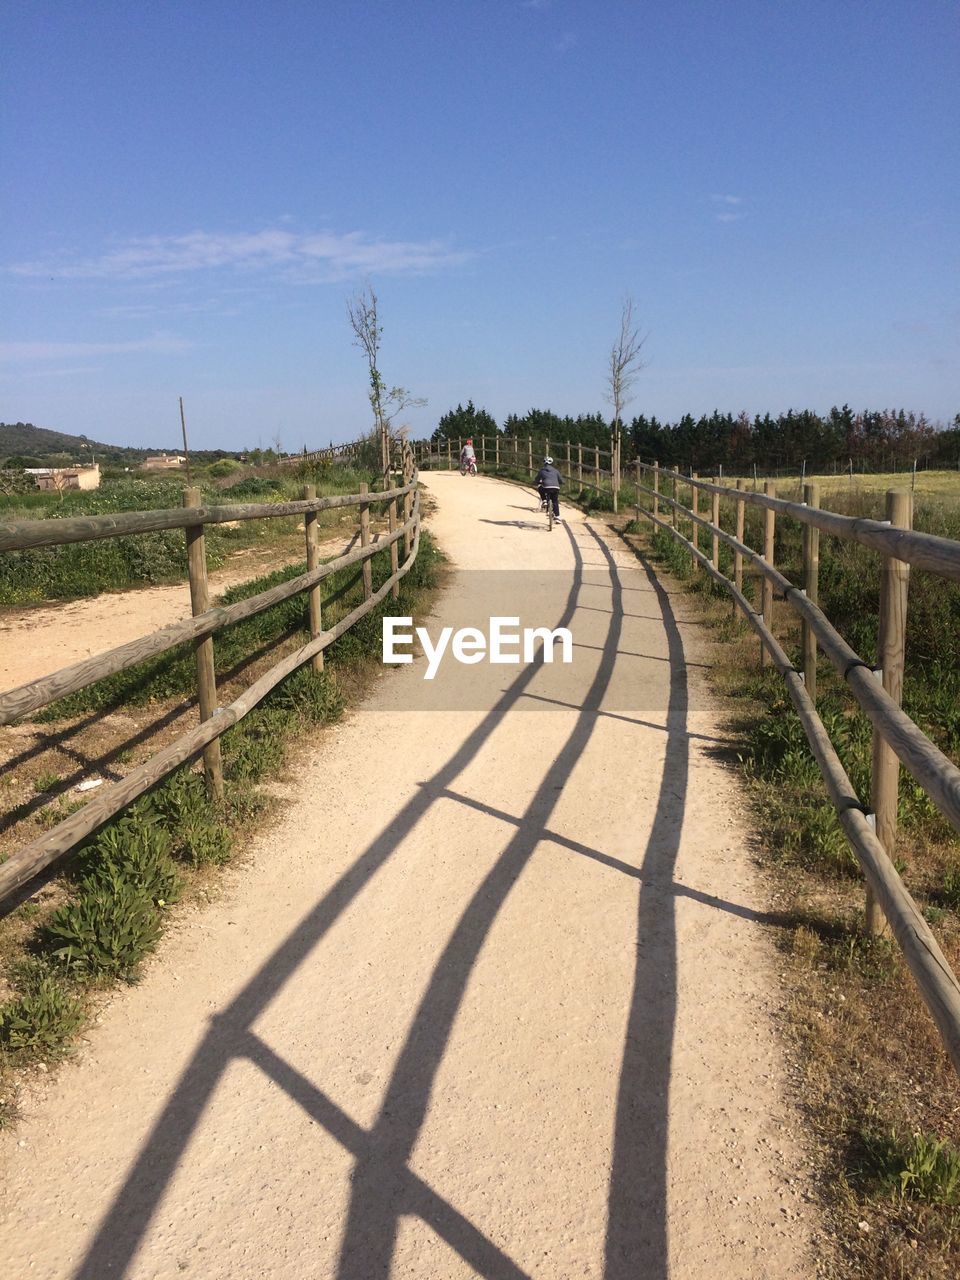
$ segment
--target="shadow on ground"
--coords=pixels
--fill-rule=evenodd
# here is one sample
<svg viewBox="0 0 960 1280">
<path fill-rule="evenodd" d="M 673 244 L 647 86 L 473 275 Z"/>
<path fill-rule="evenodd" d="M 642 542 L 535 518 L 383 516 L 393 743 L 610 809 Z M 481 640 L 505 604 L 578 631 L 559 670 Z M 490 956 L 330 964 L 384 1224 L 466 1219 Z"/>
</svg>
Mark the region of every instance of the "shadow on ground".
<svg viewBox="0 0 960 1280">
<path fill-rule="evenodd" d="M 595 676 L 570 731 L 522 814 L 504 816 L 514 829 L 496 863 L 470 899 L 435 966 L 371 1128 L 361 1128 L 317 1086 L 280 1057 L 251 1030 L 257 1018 L 373 876 L 438 801 L 475 804 L 452 789 L 512 705 L 524 695 L 542 659 L 524 669 L 446 763 L 421 788 L 303 920 L 226 1009 L 217 1016 L 170 1097 L 76 1273 L 75 1280 L 126 1276 L 204 1111 L 231 1062 L 243 1058 L 255 1064 L 355 1157 L 349 1209 L 336 1275 L 338 1280 L 388 1280 L 401 1215 L 417 1215 L 486 1280 L 514 1280 L 529 1273 L 409 1168 L 409 1160 L 423 1125 L 434 1080 L 478 955 L 500 911 L 539 842 L 546 837 L 567 847 L 571 854 L 598 859 L 641 881 L 635 971 L 619 1080 L 605 1250 L 605 1280 L 660 1280 L 668 1275 L 666 1164 L 670 1075 L 676 1004 L 675 900 L 678 892 L 694 892 L 673 882 L 684 811 L 688 775 L 687 686 L 681 639 L 667 594 L 644 564 L 668 636 L 670 688 L 666 730 L 666 755 L 653 828 L 641 861 L 633 866 L 549 832 L 549 822 L 565 781 L 603 714 L 601 704 L 616 662 L 624 616 L 620 576 L 609 550 L 588 524 L 589 549 L 600 549 L 608 567 L 613 605 Z M 568 599 L 556 626 L 569 625 L 579 603 L 585 560 L 569 528 L 559 532 L 570 540 L 575 562 Z M 304 1273 L 310 1273 L 310 1244 L 301 1241 Z M 733 905 L 709 899 L 719 909 L 739 911 Z"/>
</svg>

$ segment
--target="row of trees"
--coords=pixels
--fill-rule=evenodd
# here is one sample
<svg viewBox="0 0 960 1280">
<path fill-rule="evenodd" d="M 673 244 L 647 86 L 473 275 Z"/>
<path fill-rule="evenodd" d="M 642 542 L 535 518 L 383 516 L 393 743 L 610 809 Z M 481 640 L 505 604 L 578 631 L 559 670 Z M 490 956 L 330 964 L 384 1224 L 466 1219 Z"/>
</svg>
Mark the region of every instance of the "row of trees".
<svg viewBox="0 0 960 1280">
<path fill-rule="evenodd" d="M 908 468 L 915 460 L 923 467 L 954 468 L 960 465 L 960 413 L 947 428 L 933 424 L 924 417 L 904 410 L 855 412 L 847 405 L 822 415 L 809 410 L 791 410 L 778 416 L 715 413 L 697 418 L 686 414 L 673 424 L 640 414 L 623 427 L 624 460 L 642 459 L 713 474 L 722 468 L 743 471 L 750 468 L 819 471 L 848 467 L 878 471 Z M 431 440 L 502 435 L 545 438 L 558 445 L 577 444 L 610 450 L 613 424 L 601 413 L 574 417 L 558 415 L 548 410 L 531 409 L 525 416 L 508 415 L 501 431 L 493 417 L 484 409 L 477 409 L 471 400 L 442 416 Z"/>
</svg>

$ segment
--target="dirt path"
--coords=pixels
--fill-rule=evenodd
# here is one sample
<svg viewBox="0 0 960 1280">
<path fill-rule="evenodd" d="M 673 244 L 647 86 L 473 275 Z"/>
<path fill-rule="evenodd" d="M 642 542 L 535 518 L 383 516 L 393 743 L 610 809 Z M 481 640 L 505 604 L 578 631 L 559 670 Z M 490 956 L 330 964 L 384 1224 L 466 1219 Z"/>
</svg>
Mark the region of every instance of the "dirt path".
<svg viewBox="0 0 960 1280">
<path fill-rule="evenodd" d="M 78 1063 L 68 1066 L 5 1147 L 0 1252 L 12 1277 L 156 1277 L 438 1280 L 460 1277 L 634 1280 L 813 1276 L 816 1224 L 783 1096 L 784 1056 L 777 1043 L 774 953 L 751 869 L 736 783 L 715 757 L 722 738 L 705 684 L 696 624 L 685 622 L 685 600 L 670 595 L 594 521 L 578 516 L 549 535 L 522 490 L 489 480 L 432 475 L 436 534 L 458 568 L 430 627 L 483 625 L 493 613 L 572 630 L 572 664 L 443 666 L 437 680 L 425 683 L 423 658 L 388 675 L 362 709 L 321 740 L 277 829 L 258 841 L 213 908 L 179 923 L 139 985 L 112 1002 Z"/>
<path fill-rule="evenodd" d="M 105 650 L 138 638 L 164 626 L 191 617 L 189 585 L 183 582 L 160 586 L 103 593 L 94 597 L 59 604 L 0 610 L 0 690 L 7 690 Z M 226 566 L 209 574 L 211 596 L 303 557 L 299 547 L 292 551 L 284 550 L 278 563 L 276 550 L 250 549 L 234 553 Z M 347 539 L 342 536 L 321 545 L 321 555 L 334 555 L 342 549 Z"/>
</svg>

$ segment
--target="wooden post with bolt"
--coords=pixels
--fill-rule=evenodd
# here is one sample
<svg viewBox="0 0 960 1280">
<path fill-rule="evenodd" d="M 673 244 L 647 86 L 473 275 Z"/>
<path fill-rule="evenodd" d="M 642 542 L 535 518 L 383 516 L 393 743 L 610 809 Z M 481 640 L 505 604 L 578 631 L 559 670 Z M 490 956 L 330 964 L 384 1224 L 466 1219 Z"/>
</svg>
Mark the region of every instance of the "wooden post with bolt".
<svg viewBox="0 0 960 1280">
<path fill-rule="evenodd" d="M 693 517 L 692 524 L 691 540 L 695 548 L 699 549 L 699 527 L 697 520 L 699 513 L 699 490 L 696 484 L 699 476 L 696 472 L 690 471 L 691 489 L 691 509 Z M 696 557 L 692 557 L 692 570 L 695 575 L 699 570 L 699 564 Z"/>
<path fill-rule="evenodd" d="M 775 529 L 775 513 L 772 509 L 764 508 L 764 545 L 763 558 L 770 567 L 774 567 Z M 762 614 L 764 623 L 769 630 L 773 630 L 773 582 L 764 574 L 762 585 Z M 763 486 L 766 496 L 776 497 L 776 483 L 768 479 Z M 773 662 L 761 641 L 761 666 L 766 667 Z"/>
<path fill-rule="evenodd" d="M 209 611 L 210 603 L 205 554 L 204 526 L 200 524 L 185 528 L 192 615 L 196 616 Z M 208 636 L 194 641 L 197 668 L 199 709 L 201 723 L 207 721 L 216 713 L 218 706 L 215 672 L 213 636 Z M 215 803 L 223 803 L 224 789 L 220 741 L 217 737 L 203 749 L 204 772 L 208 794 Z M 184 489 L 183 502 L 185 508 L 197 508 L 202 505 L 201 490 L 195 487 Z"/>
<path fill-rule="evenodd" d="M 739 496 L 736 500 L 736 519 L 735 536 L 737 541 L 742 544 L 744 537 L 745 513 L 745 501 Z M 738 551 L 734 551 L 734 583 L 738 592 L 742 592 L 743 584 L 743 555 Z M 736 489 L 743 491 L 746 482 L 741 478 L 736 480 Z M 735 614 L 737 606 L 735 602 L 733 608 Z"/>
<path fill-rule="evenodd" d="M 902 701 L 909 574 L 909 564 L 891 557 L 883 557 L 880 593 L 880 607 L 877 661 L 884 690 L 900 706 Z M 876 834 L 888 857 L 893 858 L 897 834 L 898 789 L 900 767 L 898 758 L 883 736 L 875 728 L 873 736 L 871 803 L 875 816 Z M 889 490 L 886 496 L 886 516 L 893 528 L 912 529 L 912 499 L 909 491 Z M 869 886 L 866 891 L 865 924 L 868 933 L 876 935 L 886 932 L 886 920 Z"/>
<path fill-rule="evenodd" d="M 397 511 L 399 499 L 393 498 L 388 501 L 388 528 L 390 535 L 394 534 L 397 528 Z M 391 575 L 395 577 L 399 568 L 399 554 L 398 543 L 395 539 L 390 545 Z M 391 598 L 395 600 L 399 598 L 399 582 L 395 581 L 391 587 Z"/>
<path fill-rule="evenodd" d="M 818 603 L 819 547 L 820 531 L 814 527 L 804 524 L 802 532 L 803 575 L 803 588 L 808 599 L 813 603 Z M 806 692 L 815 703 L 817 695 L 817 647 L 816 636 L 807 622 L 803 619 L 802 626 L 803 670 Z M 808 508 L 819 507 L 819 486 L 812 481 L 803 485 L 803 501 Z"/>
<path fill-rule="evenodd" d="M 403 459 L 404 463 L 403 472 L 404 486 L 412 483 L 415 470 L 414 460 L 409 448 L 404 452 Z M 405 527 L 409 522 L 412 511 L 413 497 L 411 493 L 406 493 L 403 498 L 403 518 Z M 412 550 L 413 536 L 410 529 L 406 528 L 403 536 L 404 548 L 404 564 L 409 558 Z"/>
<path fill-rule="evenodd" d="M 720 522 L 720 496 L 718 492 L 713 492 L 712 497 L 711 521 L 714 527 L 712 534 L 711 559 L 712 566 L 715 571 L 719 571 L 719 537 L 717 532 Z M 713 482 L 716 486 L 719 482 L 715 477 Z"/>
<path fill-rule="evenodd" d="M 359 506 L 359 519 L 361 547 L 366 547 L 370 545 L 370 518 L 368 502 L 361 502 Z M 362 574 L 364 597 L 365 601 L 372 596 L 372 571 L 371 558 L 369 557 L 362 561 Z M 361 482 L 359 489 L 360 494 L 365 496 L 368 492 L 368 486 L 366 482 Z"/>
<path fill-rule="evenodd" d="M 308 572 L 316 569 L 320 562 L 317 530 L 318 512 L 305 512 L 304 521 L 307 566 Z M 322 632 L 321 586 L 317 582 L 308 592 L 309 623 L 311 639 L 316 639 Z M 318 674 L 324 670 L 324 655 L 322 650 L 312 657 L 312 670 Z M 316 487 L 312 485 L 303 485 L 301 497 L 305 500 L 312 500 L 316 498 Z"/>
</svg>

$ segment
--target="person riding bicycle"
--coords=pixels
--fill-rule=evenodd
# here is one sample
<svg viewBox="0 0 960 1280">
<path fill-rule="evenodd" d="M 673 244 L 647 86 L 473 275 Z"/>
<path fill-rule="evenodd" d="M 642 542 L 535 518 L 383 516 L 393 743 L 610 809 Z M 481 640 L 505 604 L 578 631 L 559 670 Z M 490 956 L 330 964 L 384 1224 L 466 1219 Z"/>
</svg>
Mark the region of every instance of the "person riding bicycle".
<svg viewBox="0 0 960 1280">
<path fill-rule="evenodd" d="M 554 466 L 552 457 L 546 456 L 534 482 L 540 496 L 541 502 L 545 509 L 548 502 L 552 503 L 554 519 L 560 521 L 559 510 L 559 491 L 561 483 L 561 477 L 558 469 Z"/>
<path fill-rule="evenodd" d="M 460 453 L 460 466 L 461 472 L 465 472 L 476 466 L 476 456 L 472 437 L 467 439 Z"/>
</svg>

